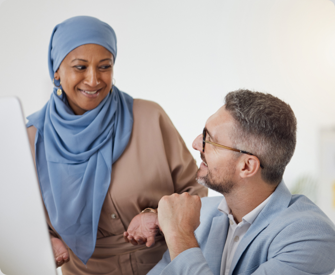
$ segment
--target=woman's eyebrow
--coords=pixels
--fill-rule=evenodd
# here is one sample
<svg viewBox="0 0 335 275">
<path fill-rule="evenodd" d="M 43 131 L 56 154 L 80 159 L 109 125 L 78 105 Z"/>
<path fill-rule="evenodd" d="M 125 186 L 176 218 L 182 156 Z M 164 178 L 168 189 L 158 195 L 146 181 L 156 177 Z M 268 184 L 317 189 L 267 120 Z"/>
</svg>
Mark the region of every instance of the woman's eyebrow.
<svg viewBox="0 0 335 275">
<path fill-rule="evenodd" d="M 109 58 L 104 59 L 100 60 L 100 62 L 106 61 L 110 61 L 113 62 L 113 59 Z"/>
<path fill-rule="evenodd" d="M 89 62 L 87 60 L 76 58 L 77 59 L 73 59 L 71 62 L 71 63 L 75 61 Z"/>
<path fill-rule="evenodd" d="M 88 62 L 88 61 L 83 59 L 77 58 L 75 60 L 74 58 L 71 62 L 71 63 L 75 61 L 77 61 Z M 105 59 L 100 60 L 100 62 L 106 61 L 110 61 L 113 62 L 113 59 L 109 58 L 105 58 Z"/>
</svg>

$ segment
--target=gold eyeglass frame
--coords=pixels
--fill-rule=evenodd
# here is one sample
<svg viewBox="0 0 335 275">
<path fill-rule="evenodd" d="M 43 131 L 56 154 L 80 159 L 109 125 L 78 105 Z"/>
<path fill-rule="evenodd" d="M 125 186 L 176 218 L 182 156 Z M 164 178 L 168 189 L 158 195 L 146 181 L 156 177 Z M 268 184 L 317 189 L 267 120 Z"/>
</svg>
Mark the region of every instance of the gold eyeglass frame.
<svg viewBox="0 0 335 275">
<path fill-rule="evenodd" d="M 260 161 L 259 158 L 255 155 L 249 152 L 242 150 L 241 150 L 227 146 L 220 144 L 216 143 L 206 140 L 207 131 L 205 127 L 203 130 L 203 144 L 202 142 L 203 148 L 202 147 L 203 154 L 205 151 L 205 144 L 207 143 L 217 147 L 220 147 L 229 150 L 245 154 L 251 155 L 257 157 L 259 161 Z M 264 166 L 260 162 L 260 166 L 263 170 L 264 168 Z"/>
</svg>

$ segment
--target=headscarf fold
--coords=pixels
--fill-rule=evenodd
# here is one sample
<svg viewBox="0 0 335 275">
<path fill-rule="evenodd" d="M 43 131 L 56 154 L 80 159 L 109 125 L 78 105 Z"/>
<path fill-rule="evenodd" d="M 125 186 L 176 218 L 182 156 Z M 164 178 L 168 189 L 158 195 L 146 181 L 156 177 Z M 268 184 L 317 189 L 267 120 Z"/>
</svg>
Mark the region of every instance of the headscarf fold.
<svg viewBox="0 0 335 275">
<path fill-rule="evenodd" d="M 112 165 L 123 153 L 129 141 L 131 135 L 133 122 L 133 115 L 132 111 L 133 101 L 132 97 L 120 91 L 114 86 L 112 92 L 108 94 L 96 108 L 86 112 L 82 115 L 75 115 L 67 102 L 66 96 L 58 97 L 55 89 L 46 105 L 39 111 L 28 117 L 27 127 L 34 125 L 37 129 L 35 144 L 36 165 L 42 196 L 52 225 L 63 240 L 85 265 L 94 251 L 101 209 L 111 181 Z M 56 26 L 52 34 L 49 50 L 49 70 L 51 79 L 67 54 L 80 45 L 91 43 L 103 46 L 113 54 L 115 61 L 116 53 L 116 38 L 113 29 L 108 25 L 95 18 L 84 16 L 71 18 Z"/>
</svg>

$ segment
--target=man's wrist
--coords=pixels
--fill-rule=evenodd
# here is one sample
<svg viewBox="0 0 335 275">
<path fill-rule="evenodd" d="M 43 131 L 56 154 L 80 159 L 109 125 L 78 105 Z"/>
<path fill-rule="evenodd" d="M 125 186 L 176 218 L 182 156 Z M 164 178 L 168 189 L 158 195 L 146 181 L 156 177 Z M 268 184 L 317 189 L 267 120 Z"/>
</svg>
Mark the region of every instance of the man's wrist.
<svg viewBox="0 0 335 275">
<path fill-rule="evenodd" d="M 169 250 L 171 261 L 181 253 L 191 248 L 198 247 L 199 247 L 199 245 L 195 237 L 194 232 L 187 233 L 181 232 L 171 232 L 166 235 L 165 233 L 165 239 Z"/>
</svg>

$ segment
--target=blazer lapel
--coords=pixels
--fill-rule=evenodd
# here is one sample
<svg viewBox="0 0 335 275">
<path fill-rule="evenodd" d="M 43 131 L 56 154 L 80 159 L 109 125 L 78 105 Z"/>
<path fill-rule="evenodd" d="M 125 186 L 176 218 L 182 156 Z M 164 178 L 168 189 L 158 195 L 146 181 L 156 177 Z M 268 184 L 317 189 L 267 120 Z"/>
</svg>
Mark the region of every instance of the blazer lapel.
<svg viewBox="0 0 335 275">
<path fill-rule="evenodd" d="M 203 254 L 210 268 L 214 274 L 220 274 L 221 260 L 224 246 L 227 235 L 229 223 L 226 215 L 222 214 L 222 215 L 216 217 L 212 219 L 212 223 L 210 231 L 208 237 L 206 245 L 203 251 Z"/>
<path fill-rule="evenodd" d="M 269 224 L 279 213 L 287 208 L 290 202 L 292 196 L 290 192 L 287 188 L 283 181 L 277 186 L 277 187 L 273 194 L 273 195 L 262 211 L 259 214 L 239 244 L 233 258 L 229 274 L 232 274 L 241 256 L 245 250 L 260 232 L 266 228 Z"/>
</svg>

